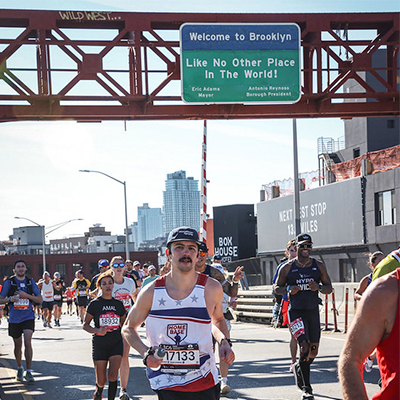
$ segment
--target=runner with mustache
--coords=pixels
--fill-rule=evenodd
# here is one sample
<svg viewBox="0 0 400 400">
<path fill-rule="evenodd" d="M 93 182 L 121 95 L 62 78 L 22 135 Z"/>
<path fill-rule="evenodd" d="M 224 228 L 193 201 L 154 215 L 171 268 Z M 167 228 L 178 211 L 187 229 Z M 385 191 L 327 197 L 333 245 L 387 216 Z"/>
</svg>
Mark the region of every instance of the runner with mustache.
<svg viewBox="0 0 400 400">
<path fill-rule="evenodd" d="M 136 349 L 143 357 L 151 387 L 157 394 L 159 400 L 214 400 L 220 398 L 220 387 L 212 343 L 212 335 L 220 345 L 220 359 L 232 364 L 234 360 L 234 354 L 226 337 L 228 332 L 222 309 L 223 292 L 220 283 L 195 271 L 195 265 L 198 260 L 200 243 L 196 230 L 188 227 L 181 227 L 173 230 L 168 236 L 166 254 L 172 265 L 171 272 L 159 278 L 143 288 L 129 314 L 123 329 L 123 335 L 130 345 Z M 146 336 L 149 344 L 144 343 L 137 332 L 138 328 L 146 318 Z M 164 358 L 159 357 L 159 347 L 165 352 Z"/>
</svg>

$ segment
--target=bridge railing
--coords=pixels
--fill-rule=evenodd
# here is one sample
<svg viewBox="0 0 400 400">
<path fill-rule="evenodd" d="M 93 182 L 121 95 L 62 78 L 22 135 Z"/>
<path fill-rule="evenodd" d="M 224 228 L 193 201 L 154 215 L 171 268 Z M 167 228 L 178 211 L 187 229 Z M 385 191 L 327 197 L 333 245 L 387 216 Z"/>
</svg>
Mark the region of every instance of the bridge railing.
<svg viewBox="0 0 400 400">
<path fill-rule="evenodd" d="M 272 293 L 272 285 L 250 287 L 248 291 L 240 287 L 237 298 L 237 306 L 233 313 L 237 321 L 262 323 L 266 324 L 270 324 L 273 317 L 272 311 L 274 304 L 274 297 Z M 320 308 L 321 318 L 321 324 L 328 320 L 328 330 L 333 329 L 334 321 L 336 319 L 338 330 L 346 330 L 345 322 L 351 321 L 355 312 L 356 306 L 353 296 L 355 290 L 358 286 L 358 283 L 349 283 L 337 282 L 332 284 L 335 290 L 335 301 L 332 301 L 332 295 L 328 295 L 327 304 L 326 303 L 325 295 L 320 295 L 322 303 Z M 348 300 L 346 300 L 346 289 L 348 289 Z"/>
</svg>

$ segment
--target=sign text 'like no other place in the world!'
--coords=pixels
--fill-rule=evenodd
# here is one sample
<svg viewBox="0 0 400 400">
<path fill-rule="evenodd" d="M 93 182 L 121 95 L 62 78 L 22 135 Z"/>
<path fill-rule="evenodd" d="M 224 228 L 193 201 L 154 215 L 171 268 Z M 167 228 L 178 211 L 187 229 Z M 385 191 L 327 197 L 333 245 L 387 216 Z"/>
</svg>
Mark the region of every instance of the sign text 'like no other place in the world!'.
<svg viewBox="0 0 400 400">
<path fill-rule="evenodd" d="M 271 24 L 206 24 L 187 23 L 181 26 L 180 30 L 182 99 L 187 103 L 205 104 L 220 103 L 296 103 L 300 98 L 300 29 L 298 25 L 293 23 Z"/>
</svg>

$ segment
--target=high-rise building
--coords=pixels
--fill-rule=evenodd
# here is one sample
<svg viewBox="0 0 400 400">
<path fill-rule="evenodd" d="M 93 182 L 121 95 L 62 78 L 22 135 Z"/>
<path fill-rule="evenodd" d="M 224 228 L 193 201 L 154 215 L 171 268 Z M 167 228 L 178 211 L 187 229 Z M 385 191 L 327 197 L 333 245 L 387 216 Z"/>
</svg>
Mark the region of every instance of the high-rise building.
<svg viewBox="0 0 400 400">
<path fill-rule="evenodd" d="M 128 226 L 129 232 L 129 243 L 133 243 L 134 252 L 135 250 L 136 252 L 138 248 L 137 237 L 137 222 L 133 222 L 132 224 Z"/>
<path fill-rule="evenodd" d="M 180 226 L 188 226 L 199 231 L 200 227 L 200 192 L 198 188 L 198 180 L 196 180 L 192 177 L 186 177 L 186 172 L 181 170 L 167 175 L 167 179 L 165 182 L 165 190 L 163 193 L 164 233 L 168 233 L 173 229 Z"/>
<path fill-rule="evenodd" d="M 144 203 L 143 206 L 138 206 L 137 227 L 137 246 L 139 246 L 146 240 L 151 240 L 158 237 L 163 235 L 163 223 L 162 212 L 161 208 L 150 208 L 148 203 Z"/>
</svg>

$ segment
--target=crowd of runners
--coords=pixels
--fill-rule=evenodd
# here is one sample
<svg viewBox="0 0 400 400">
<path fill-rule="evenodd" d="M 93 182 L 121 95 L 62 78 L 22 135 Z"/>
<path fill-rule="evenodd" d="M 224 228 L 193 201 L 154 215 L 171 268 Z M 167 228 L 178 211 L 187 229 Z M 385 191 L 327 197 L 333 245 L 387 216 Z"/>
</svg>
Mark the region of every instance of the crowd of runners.
<svg viewBox="0 0 400 400">
<path fill-rule="evenodd" d="M 243 278 L 243 267 L 237 267 L 230 278 L 217 255 L 208 263 L 208 247 L 199 239 L 196 231 L 186 226 L 172 230 L 168 236 L 166 253 L 168 260 L 161 268 L 116 256 L 110 260 L 102 259 L 98 262 L 99 272 L 89 281 L 82 270 L 77 270 L 75 279 L 67 286 L 57 271 L 52 278 L 47 271 L 37 283 L 26 276 L 27 266 L 23 260 L 16 260 L 14 267 L 14 275 L 5 280 L 0 291 L 0 312 L 9 309 L 9 335 L 14 339 L 14 353 L 17 364 L 16 380 L 34 383 L 32 367 L 32 336 L 36 319 L 41 320 L 45 328 L 62 327 L 62 314 L 76 315 L 84 330 L 92 335 L 92 355 L 96 378 L 93 400 L 101 400 L 106 383 L 108 400 L 113 400 L 117 395 L 119 378 L 119 400 L 130 400 L 127 390 L 129 375 L 129 353 L 131 346 L 142 356 L 150 385 L 160 400 L 213 400 L 229 393 L 228 371 L 235 358 L 230 335 L 231 308 L 235 307 L 239 281 Z M 386 257 L 382 254 L 374 253 L 370 262 L 373 273 L 362 280 L 356 294 L 362 312 L 358 311 L 339 361 L 339 374 L 345 399 L 367 399 L 361 371 L 369 368 L 373 358 L 377 358 L 381 376 L 381 391 L 372 399 L 392 399 L 399 395 L 399 308 L 400 251 L 395 251 Z M 287 244 L 286 259 L 278 267 L 273 286 L 275 295 L 282 297 L 281 304 L 275 311 L 276 321 L 280 318 L 279 313 L 283 311 L 282 325 L 288 325 L 291 333 L 291 348 L 292 361 L 290 368 L 304 400 L 314 399 L 311 383 L 311 366 L 318 353 L 320 339 L 319 292 L 326 295 L 332 291 L 332 283 L 323 263 L 310 256 L 313 246 L 312 237 L 307 234 L 301 234 Z M 138 327 L 146 326 L 146 342 L 139 336 Z M 370 315 L 375 315 L 375 322 L 369 331 L 364 327 L 372 322 Z M 26 372 L 22 364 L 22 347 L 24 343 Z M 387 306 L 373 307 L 385 301 Z M 389 299 L 385 297 L 385 290 L 392 295 Z"/>
</svg>

